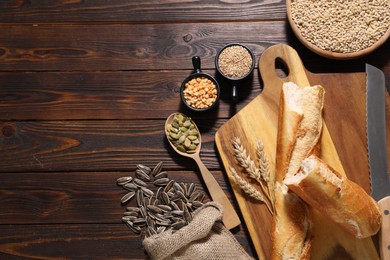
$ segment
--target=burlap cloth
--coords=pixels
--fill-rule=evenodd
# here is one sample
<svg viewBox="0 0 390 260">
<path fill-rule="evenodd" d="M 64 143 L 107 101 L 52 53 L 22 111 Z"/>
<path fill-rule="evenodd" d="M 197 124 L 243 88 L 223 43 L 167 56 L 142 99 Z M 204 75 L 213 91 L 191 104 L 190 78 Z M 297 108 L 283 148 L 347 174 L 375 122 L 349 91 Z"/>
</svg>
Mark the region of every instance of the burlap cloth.
<svg viewBox="0 0 390 260">
<path fill-rule="evenodd" d="M 174 233 L 170 230 L 161 233 L 144 239 L 143 246 L 151 259 L 177 259 L 184 260 L 203 259 L 208 260 L 221 259 L 252 259 L 246 252 L 231 233 L 221 222 L 223 210 L 219 204 L 210 201 L 194 212 L 193 219 L 188 225 L 183 227 Z"/>
</svg>

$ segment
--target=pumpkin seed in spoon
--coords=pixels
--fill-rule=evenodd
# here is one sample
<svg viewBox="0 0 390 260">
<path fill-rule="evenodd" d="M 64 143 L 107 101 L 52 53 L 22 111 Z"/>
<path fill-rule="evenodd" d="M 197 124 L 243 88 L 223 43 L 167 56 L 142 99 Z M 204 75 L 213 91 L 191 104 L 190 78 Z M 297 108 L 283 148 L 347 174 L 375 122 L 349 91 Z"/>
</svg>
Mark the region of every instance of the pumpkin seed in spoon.
<svg viewBox="0 0 390 260">
<path fill-rule="evenodd" d="M 180 113 L 172 113 L 167 119 L 165 125 L 165 130 L 168 141 L 176 152 L 181 155 L 187 157 L 192 158 L 197 164 L 204 182 L 213 201 L 220 203 L 223 206 L 224 212 L 222 220 L 226 228 L 230 229 L 240 225 L 240 220 L 231 203 L 217 181 L 200 159 L 201 137 L 199 130 L 193 121 L 188 117 Z"/>
<path fill-rule="evenodd" d="M 197 148 L 200 143 L 200 137 L 199 132 L 196 126 L 192 121 L 190 117 L 180 113 L 175 113 L 171 119 L 171 121 L 167 123 L 166 128 L 166 133 L 167 137 L 170 142 L 175 148 L 181 152 L 190 154 L 195 153 Z"/>
</svg>

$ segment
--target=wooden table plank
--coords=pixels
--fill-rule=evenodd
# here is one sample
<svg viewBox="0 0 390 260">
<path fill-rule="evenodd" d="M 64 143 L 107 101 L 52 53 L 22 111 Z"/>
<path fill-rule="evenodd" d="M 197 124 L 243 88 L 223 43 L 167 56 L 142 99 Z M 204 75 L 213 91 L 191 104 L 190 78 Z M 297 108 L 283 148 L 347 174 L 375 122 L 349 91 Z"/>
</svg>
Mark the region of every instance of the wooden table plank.
<svg viewBox="0 0 390 260">
<path fill-rule="evenodd" d="M 121 197 L 126 194 L 126 190 L 116 184 L 116 178 L 127 176 L 135 177 L 135 167 L 126 172 L 49 172 L 1 173 L 0 192 L 1 203 L 0 208 L 0 225 L 9 224 L 49 224 L 84 223 L 116 224 L 120 223 L 126 206 L 136 206 L 135 199 L 125 204 L 120 203 Z M 207 200 L 210 200 L 205 186 L 199 175 L 199 171 L 178 171 L 168 170 L 169 178 L 178 182 L 195 183 L 198 190 L 205 192 Z M 226 179 L 224 172 L 217 170 L 212 173 L 235 207 L 238 209 L 235 199 L 231 194 L 232 190 Z M 156 193 L 157 187 L 149 182 L 148 187 Z M 147 166 L 154 167 L 146 161 L 139 161 Z"/>
<path fill-rule="evenodd" d="M 240 1 L 236 2 L 232 1 L 174 1 L 134 0 L 130 1 L 126 0 L 96 1 L 64 1 L 55 0 L 51 1 L 0 1 L 0 22 L 28 23 L 35 22 L 130 22 L 166 22 L 235 20 L 239 21 L 246 20 L 265 20 L 286 18 L 285 2 L 275 0 L 267 1 Z"/>
<path fill-rule="evenodd" d="M 141 240 L 138 235 L 134 235 L 124 224 L 113 224 L 107 225 L 93 224 L 89 225 L 76 224 L 72 225 L 0 225 L 0 258 L 5 259 L 13 259 L 10 257 L 15 257 L 33 259 L 132 259 L 148 259 L 143 250 Z M 249 254 L 254 255 L 255 253 L 251 247 L 247 244 L 246 238 L 247 232 L 241 230 L 235 233 L 237 240 Z"/>
<path fill-rule="evenodd" d="M 228 43 L 238 41 L 248 45 L 256 54 L 260 53 L 266 48 L 275 43 L 287 42 L 285 21 L 269 21 L 267 22 L 218 23 L 179 23 L 157 24 L 105 24 L 101 25 L 89 24 L 0 24 L 0 31 L 4 32 L 0 36 L 0 70 L 27 70 L 31 71 L 54 70 L 92 70 L 96 71 L 109 70 L 154 70 L 177 69 L 192 69 L 191 57 L 196 55 L 202 58 L 203 68 L 215 68 L 214 59 L 218 50 Z"/>
<path fill-rule="evenodd" d="M 167 168 L 172 169 L 193 169 L 197 166 L 191 159 L 182 157 L 174 152 L 167 142 L 164 131 L 165 118 L 164 120 L 151 120 L 111 121 L 107 120 L 97 121 L 93 120 L 83 121 L 54 121 L 8 122 L 0 123 L 0 129 L 2 129 L 0 153 L 0 172 L 31 171 L 122 171 L 135 168 L 137 163 L 147 160 L 153 165 L 161 161 L 166 162 Z M 221 167 L 215 154 L 214 141 L 214 134 L 218 128 L 224 121 L 203 120 L 196 122 L 202 134 L 202 144 L 201 157 L 208 169 L 217 169 Z"/>
<path fill-rule="evenodd" d="M 187 114 L 205 118 L 228 118 L 244 106 L 260 92 L 259 74 L 254 73 L 250 83 L 242 82 L 239 93 L 242 102 L 232 105 L 230 96 L 231 92 L 231 83 L 219 79 L 221 90 L 221 101 L 218 108 L 210 113 L 200 114 L 192 113 L 181 104 L 179 91 L 182 81 L 194 71 L 192 70 L 182 70 L 178 71 L 120 71 L 98 72 L 0 72 L 0 120 L 49 120 L 112 119 L 145 119 L 166 118 L 169 114 L 181 110 Z M 215 70 L 202 70 L 217 77 Z"/>
<path fill-rule="evenodd" d="M 143 163 L 148 165 L 163 161 L 164 167 L 175 180 L 193 182 L 203 187 L 202 182 L 197 175 L 198 169 L 193 161 L 176 155 L 165 141 L 163 127 L 166 118 L 171 112 L 182 111 L 191 116 L 201 129 L 203 142 L 201 157 L 237 209 L 237 205 L 214 144 L 214 134 L 219 127 L 261 92 L 262 80 L 256 69 L 248 90 L 239 89 L 243 99 L 236 106 L 230 103 L 230 83 L 219 81 L 223 87 L 221 103 L 217 110 L 206 114 L 188 113 L 180 104 L 178 90 L 182 80 L 193 71 L 191 57 L 197 55 L 202 58 L 202 70 L 215 76 L 214 58 L 217 52 L 225 43 L 240 42 L 249 46 L 258 58 L 265 49 L 277 43 L 287 43 L 297 50 L 306 68 L 314 73 L 363 72 L 366 62 L 383 70 L 386 75 L 386 84 L 390 87 L 390 42 L 385 43 L 379 50 L 361 59 L 349 61 L 335 61 L 320 57 L 306 49 L 296 38 L 288 25 L 285 12 L 285 1 L 184 1 L 126 0 L 98 1 L 61 0 L 46 1 L 0 0 L 0 124 L 0 246 L 0 259 L 36 258 L 41 259 L 147 259 L 138 236 L 133 235 L 120 220 L 124 209 L 119 200 L 125 191 L 114 183 L 118 177 L 134 174 L 136 164 Z M 351 121 L 348 117 L 352 107 L 348 102 L 348 91 L 332 86 L 326 91 L 333 100 L 347 99 L 338 107 L 327 101 L 325 118 L 331 123 L 330 131 L 336 134 L 343 133 L 346 125 L 360 127 L 356 134 L 361 135 L 362 122 Z M 257 256 L 244 223 L 232 232 L 250 255 Z M 338 135 L 338 149 L 353 155 L 353 145 L 343 145 L 342 135 Z M 332 113 L 341 113 L 345 118 L 342 123 L 333 121 Z"/>
</svg>

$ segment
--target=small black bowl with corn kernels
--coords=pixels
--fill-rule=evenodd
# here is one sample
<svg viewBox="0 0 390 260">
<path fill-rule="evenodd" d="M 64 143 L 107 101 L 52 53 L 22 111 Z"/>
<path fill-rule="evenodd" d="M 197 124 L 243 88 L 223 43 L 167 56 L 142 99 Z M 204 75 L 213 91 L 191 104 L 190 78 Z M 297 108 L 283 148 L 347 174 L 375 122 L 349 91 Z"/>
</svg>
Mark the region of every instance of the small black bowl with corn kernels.
<svg viewBox="0 0 390 260">
<path fill-rule="evenodd" d="M 180 93 L 181 99 L 184 105 L 192 111 L 201 112 L 208 111 L 216 107 L 219 101 L 220 97 L 220 88 L 218 83 L 216 79 L 210 75 L 201 71 L 201 62 L 200 57 L 194 56 L 192 59 L 194 69 L 194 73 L 193 73 L 183 81 L 180 89 Z"/>
</svg>

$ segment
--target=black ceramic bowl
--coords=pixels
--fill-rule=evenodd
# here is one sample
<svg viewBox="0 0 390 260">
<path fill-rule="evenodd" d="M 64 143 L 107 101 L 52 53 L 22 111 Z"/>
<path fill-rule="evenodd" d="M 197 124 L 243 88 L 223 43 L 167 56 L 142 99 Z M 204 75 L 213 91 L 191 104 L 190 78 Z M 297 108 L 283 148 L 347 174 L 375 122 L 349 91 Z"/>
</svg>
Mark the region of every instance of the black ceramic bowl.
<svg viewBox="0 0 390 260">
<path fill-rule="evenodd" d="M 196 56 L 192 57 L 192 61 L 194 69 L 194 73 L 193 73 L 184 80 L 181 86 L 180 91 L 180 96 L 183 103 L 187 108 L 193 111 L 200 112 L 208 111 L 212 109 L 217 106 L 220 98 L 220 88 L 218 83 L 216 79 L 212 76 L 208 74 L 201 71 L 201 62 L 200 57 Z M 201 78 L 203 77 L 207 79 L 208 79 L 214 84 L 217 91 L 216 98 L 214 102 L 209 106 L 204 108 L 196 108 L 190 105 L 187 101 L 184 94 L 185 86 L 188 82 L 195 78 Z"/>
<path fill-rule="evenodd" d="M 221 49 L 219 50 L 215 58 L 215 65 L 218 72 L 222 77 L 228 80 L 232 83 L 232 98 L 235 102 L 238 98 L 237 89 L 237 83 L 246 79 L 251 75 L 254 69 L 255 65 L 255 58 L 253 52 L 246 46 L 242 44 L 238 43 L 231 43 L 226 45 Z M 242 47 L 247 50 L 252 60 L 250 68 L 247 73 L 241 76 L 237 77 L 231 77 L 223 73 L 223 72 L 220 67 L 219 60 L 219 58 L 222 52 L 226 49 L 233 46 L 238 46 Z"/>
</svg>

